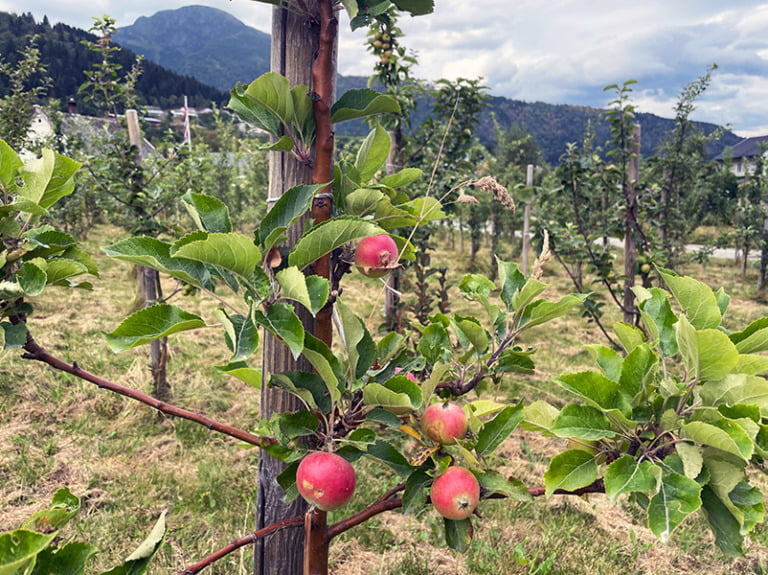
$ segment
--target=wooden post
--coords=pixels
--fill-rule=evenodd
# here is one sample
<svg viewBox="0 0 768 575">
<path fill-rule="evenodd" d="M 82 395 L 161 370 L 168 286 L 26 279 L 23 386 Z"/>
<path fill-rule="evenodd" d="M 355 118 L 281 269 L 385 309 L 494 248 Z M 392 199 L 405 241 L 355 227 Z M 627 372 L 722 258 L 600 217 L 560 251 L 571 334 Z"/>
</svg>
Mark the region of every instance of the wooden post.
<svg viewBox="0 0 768 575">
<path fill-rule="evenodd" d="M 271 70 L 287 77 L 291 86 L 305 85 L 312 91 L 311 65 L 319 44 L 319 30 L 316 25 L 317 0 L 308 0 L 304 3 L 309 8 L 310 14 L 278 7 L 272 10 Z M 262 342 L 263 380 L 261 399 L 261 416 L 267 418 L 273 413 L 295 411 L 303 407 L 298 399 L 287 393 L 268 386 L 271 374 L 289 370 L 311 371 L 311 367 L 304 357 L 295 362 L 286 346 L 268 333 L 264 333 Z M 303 570 L 304 531 L 300 529 L 282 529 L 255 543 L 254 575 L 300 575 Z M 260 458 L 256 514 L 256 528 L 260 529 L 283 519 L 303 515 L 307 509 L 306 503 L 300 497 L 290 504 L 283 502 L 283 492 L 276 479 L 287 466 L 263 451 Z M 268 210 L 286 189 L 307 183 L 312 181 L 312 167 L 301 163 L 289 153 L 270 152 L 269 173 Z M 304 219 L 288 229 L 288 247 L 293 247 L 303 233 Z M 296 310 L 307 331 L 314 332 L 314 320 L 300 305 Z"/>
<path fill-rule="evenodd" d="M 529 272 L 530 231 L 531 201 L 525 203 L 524 211 L 522 255 L 522 259 L 521 262 L 523 274 L 527 276 Z M 534 166 L 533 164 L 528 164 L 526 174 L 526 185 L 529 189 L 533 188 Z"/>
<path fill-rule="evenodd" d="M 634 293 L 632 289 L 635 284 L 636 242 L 637 208 L 636 185 L 639 178 L 640 146 L 641 131 L 640 125 L 636 124 L 633 131 L 627 170 L 627 177 L 624 183 L 624 192 L 626 208 L 625 217 L 625 230 L 624 253 L 625 259 L 624 272 L 625 278 L 623 304 L 623 316 L 624 322 L 633 324 L 636 318 Z"/>
<path fill-rule="evenodd" d="M 167 376 L 167 358 L 168 352 L 167 337 L 150 341 L 150 365 L 153 381 L 153 394 L 157 399 L 165 401 L 171 398 L 171 391 Z M 139 283 L 138 287 L 140 298 L 147 308 L 162 299 L 162 290 L 159 271 L 142 266 L 136 266 L 137 278 Z M 142 147 L 143 141 L 140 131 L 137 111 L 129 108 L 126 112 L 126 120 L 130 144 L 138 149 L 134 162 L 139 166 L 142 162 Z"/>
</svg>

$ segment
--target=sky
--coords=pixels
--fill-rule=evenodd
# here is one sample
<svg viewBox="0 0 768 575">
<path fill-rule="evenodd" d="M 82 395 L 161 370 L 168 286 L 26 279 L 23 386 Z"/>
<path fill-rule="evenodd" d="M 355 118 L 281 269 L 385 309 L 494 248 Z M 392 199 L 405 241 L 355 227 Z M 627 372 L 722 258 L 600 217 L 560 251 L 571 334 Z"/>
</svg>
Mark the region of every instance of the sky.
<svg viewBox="0 0 768 575">
<path fill-rule="evenodd" d="M 704 75 L 711 64 L 718 66 L 705 93 L 698 99 L 691 119 L 727 126 L 740 136 L 768 135 L 768 2 L 753 0 L 551 0 L 435 0 L 435 13 L 414 18 L 406 15 L 398 22 L 405 35 L 403 42 L 419 60 L 414 76 L 426 79 L 481 78 L 491 95 L 526 101 L 606 107 L 614 95 L 602 88 L 634 79 L 632 101 L 640 111 L 673 118 L 675 105 L 684 86 Z M 51 21 L 88 29 L 94 16 L 110 15 L 120 27 L 132 24 L 138 17 L 191 4 L 207 5 L 225 10 L 248 25 L 268 33 L 271 26 L 271 6 L 251 0 L 0 0 L 0 12 L 31 12 L 39 21 L 45 13 Z M 364 49 L 365 31 L 351 32 L 347 18 L 341 18 L 338 71 L 345 75 L 370 75 L 374 60 Z"/>
</svg>

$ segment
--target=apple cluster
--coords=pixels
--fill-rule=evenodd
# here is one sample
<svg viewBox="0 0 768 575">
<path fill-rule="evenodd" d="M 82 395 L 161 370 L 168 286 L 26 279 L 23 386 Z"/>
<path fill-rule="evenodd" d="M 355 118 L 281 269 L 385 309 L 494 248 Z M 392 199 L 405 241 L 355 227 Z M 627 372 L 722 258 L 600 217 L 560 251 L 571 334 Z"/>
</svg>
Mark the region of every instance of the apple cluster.
<svg viewBox="0 0 768 575">
<path fill-rule="evenodd" d="M 330 452 L 312 452 L 303 458 L 297 469 L 296 480 L 298 491 L 307 502 L 324 511 L 331 511 L 344 506 L 355 492 L 356 476 L 353 466 L 340 456 Z M 461 520 L 468 518 L 474 511 L 480 499 L 480 485 L 474 474 L 464 467 L 452 465 L 434 480 L 431 491 L 431 501 L 436 510 L 446 519 Z M 451 402 L 434 403 L 424 411 L 421 421 L 422 430 L 430 439 L 443 445 L 452 445 L 465 436 L 468 430 L 468 416 L 458 404 Z"/>
</svg>

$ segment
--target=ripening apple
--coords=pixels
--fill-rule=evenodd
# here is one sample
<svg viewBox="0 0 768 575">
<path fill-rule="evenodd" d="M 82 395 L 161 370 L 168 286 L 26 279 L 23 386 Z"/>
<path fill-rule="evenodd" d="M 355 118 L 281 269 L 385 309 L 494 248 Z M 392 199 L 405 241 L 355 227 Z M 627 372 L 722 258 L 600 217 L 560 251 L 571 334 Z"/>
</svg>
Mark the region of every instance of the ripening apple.
<svg viewBox="0 0 768 575">
<path fill-rule="evenodd" d="M 329 452 L 313 452 L 304 457 L 297 468 L 296 481 L 298 490 L 302 497 L 309 503 L 324 511 L 330 511 L 339 508 L 348 502 L 354 492 L 356 483 L 356 475 L 353 466 L 340 456 Z"/>
<path fill-rule="evenodd" d="M 448 468 L 445 472 L 434 480 L 431 491 L 431 501 L 437 511 L 445 518 L 455 520 L 465 519 L 471 515 L 477 506 L 480 495 L 480 485 L 473 473 L 463 467 L 453 466 Z"/>
<path fill-rule="evenodd" d="M 393 239 L 387 234 L 380 234 L 363 238 L 358 244 L 355 254 L 355 265 L 365 276 L 375 278 L 382 277 L 389 271 L 397 266 L 398 256 L 398 251 L 397 246 Z"/>
<path fill-rule="evenodd" d="M 469 420 L 467 415 L 462 408 L 458 404 L 451 402 L 434 403 L 426 409 L 421 419 L 421 426 L 424 433 L 434 441 L 446 445 L 450 445 L 455 444 L 457 439 L 463 438 L 467 434 Z"/>
</svg>

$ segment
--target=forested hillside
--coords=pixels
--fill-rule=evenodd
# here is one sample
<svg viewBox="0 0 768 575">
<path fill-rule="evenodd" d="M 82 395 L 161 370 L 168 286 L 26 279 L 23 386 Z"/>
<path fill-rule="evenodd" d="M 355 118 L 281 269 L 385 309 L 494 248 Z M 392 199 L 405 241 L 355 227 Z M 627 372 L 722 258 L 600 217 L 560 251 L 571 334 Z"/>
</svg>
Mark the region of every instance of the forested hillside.
<svg viewBox="0 0 768 575">
<path fill-rule="evenodd" d="M 19 59 L 19 52 L 27 46 L 31 36 L 37 36 L 37 45 L 41 52 L 41 60 L 46 64 L 47 74 L 52 80 L 47 96 L 65 102 L 77 94 L 79 86 L 86 80 L 84 72 L 98 62 L 98 56 L 82 44 L 83 40 L 96 40 L 95 36 L 85 31 L 63 24 L 50 25 L 46 17 L 38 24 L 30 13 L 19 15 L 0 11 L 0 57 L 13 64 Z M 142 73 L 137 85 L 143 103 L 167 108 L 181 105 L 184 94 L 188 96 L 190 105 L 202 107 L 209 106 L 211 102 L 227 102 L 227 94 L 190 76 L 178 75 L 149 60 L 143 60 Z M 130 70 L 137 56 L 129 50 L 121 50 L 115 58 L 125 71 Z M 5 94 L 8 88 L 6 78 L 0 77 L 0 94 Z"/>
</svg>

